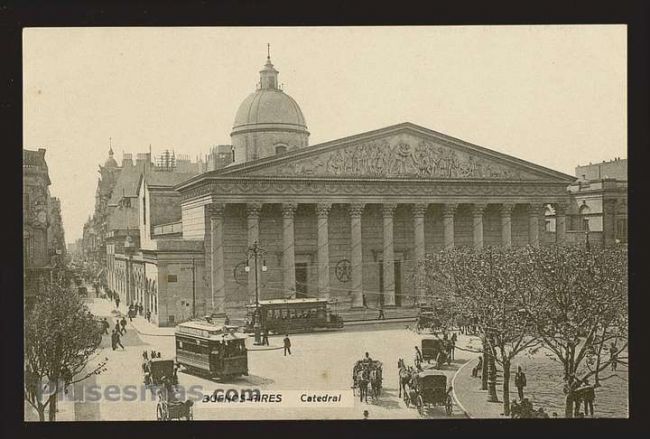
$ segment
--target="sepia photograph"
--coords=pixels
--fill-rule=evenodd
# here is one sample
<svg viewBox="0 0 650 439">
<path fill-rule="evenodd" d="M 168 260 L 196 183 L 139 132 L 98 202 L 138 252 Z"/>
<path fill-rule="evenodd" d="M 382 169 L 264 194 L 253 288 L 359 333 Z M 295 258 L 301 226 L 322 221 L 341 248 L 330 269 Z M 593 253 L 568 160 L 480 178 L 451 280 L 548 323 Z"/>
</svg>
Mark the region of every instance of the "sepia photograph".
<svg viewBox="0 0 650 439">
<path fill-rule="evenodd" d="M 485 419 L 628 418 L 628 104 L 627 25 L 247 27 L 29 27 L 22 30 L 23 153 L 24 417 L 25 422 L 115 421 Z"/>
</svg>

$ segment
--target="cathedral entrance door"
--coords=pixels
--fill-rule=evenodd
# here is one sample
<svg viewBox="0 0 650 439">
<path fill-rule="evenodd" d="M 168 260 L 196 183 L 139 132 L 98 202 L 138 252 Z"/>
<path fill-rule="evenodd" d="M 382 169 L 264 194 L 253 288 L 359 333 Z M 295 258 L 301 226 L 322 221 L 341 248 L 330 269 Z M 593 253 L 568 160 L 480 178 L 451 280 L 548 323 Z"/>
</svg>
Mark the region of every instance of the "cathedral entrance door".
<svg viewBox="0 0 650 439">
<path fill-rule="evenodd" d="M 308 279 L 308 263 L 296 263 L 295 266 L 296 293 L 296 298 L 306 298 L 308 293 L 307 289 Z"/>
</svg>

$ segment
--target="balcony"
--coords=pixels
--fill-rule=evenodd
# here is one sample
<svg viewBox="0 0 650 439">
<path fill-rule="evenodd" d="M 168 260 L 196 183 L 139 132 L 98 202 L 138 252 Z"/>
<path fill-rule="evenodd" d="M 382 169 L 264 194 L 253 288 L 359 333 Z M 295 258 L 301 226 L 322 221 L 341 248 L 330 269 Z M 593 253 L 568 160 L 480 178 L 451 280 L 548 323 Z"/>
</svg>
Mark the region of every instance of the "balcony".
<svg viewBox="0 0 650 439">
<path fill-rule="evenodd" d="M 161 237 L 171 235 L 182 235 L 182 221 L 172 223 L 164 224 L 153 226 L 153 232 L 152 237 L 156 238 L 157 237 Z"/>
</svg>

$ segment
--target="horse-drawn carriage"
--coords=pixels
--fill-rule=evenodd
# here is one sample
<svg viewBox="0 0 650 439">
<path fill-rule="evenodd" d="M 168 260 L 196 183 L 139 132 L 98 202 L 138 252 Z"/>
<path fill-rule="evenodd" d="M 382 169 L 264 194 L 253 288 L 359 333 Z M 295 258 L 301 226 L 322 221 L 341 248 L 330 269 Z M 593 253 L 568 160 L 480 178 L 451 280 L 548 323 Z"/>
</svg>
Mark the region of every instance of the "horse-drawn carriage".
<svg viewBox="0 0 650 439">
<path fill-rule="evenodd" d="M 163 380 L 162 386 L 158 391 L 158 401 L 156 411 L 157 420 L 161 421 L 165 421 L 184 418 L 188 421 L 193 419 L 193 401 L 189 400 L 181 401 L 176 398 L 173 385 L 170 379 L 165 377 Z"/>
<path fill-rule="evenodd" d="M 178 384 L 177 373 L 177 368 L 173 359 L 154 359 L 146 360 L 143 364 L 144 384 L 147 385 L 159 386 L 164 385 L 167 379 L 173 385 Z"/>
<path fill-rule="evenodd" d="M 353 368 L 353 393 L 356 397 L 357 390 L 358 390 L 360 401 L 367 401 L 369 392 L 373 399 L 377 399 L 380 395 L 382 386 L 382 370 L 383 366 L 381 361 L 365 359 L 356 362 Z"/>
<path fill-rule="evenodd" d="M 429 363 L 433 360 L 437 369 L 440 369 L 444 363 L 450 361 L 448 346 L 445 345 L 449 342 L 433 337 L 424 337 L 421 342 L 422 359 L 428 363 Z"/>
<path fill-rule="evenodd" d="M 416 326 L 416 330 L 418 333 L 432 331 L 440 326 L 440 322 L 436 314 L 434 307 L 426 306 L 421 306 L 417 317 Z"/>
<path fill-rule="evenodd" d="M 430 370 L 426 370 L 413 375 L 409 387 L 404 393 L 404 399 L 406 406 L 415 405 L 421 415 L 425 414 L 426 409 L 433 406 L 444 406 L 447 416 L 451 416 L 453 408 L 452 387 L 447 387 L 447 378 L 444 374 Z"/>
</svg>

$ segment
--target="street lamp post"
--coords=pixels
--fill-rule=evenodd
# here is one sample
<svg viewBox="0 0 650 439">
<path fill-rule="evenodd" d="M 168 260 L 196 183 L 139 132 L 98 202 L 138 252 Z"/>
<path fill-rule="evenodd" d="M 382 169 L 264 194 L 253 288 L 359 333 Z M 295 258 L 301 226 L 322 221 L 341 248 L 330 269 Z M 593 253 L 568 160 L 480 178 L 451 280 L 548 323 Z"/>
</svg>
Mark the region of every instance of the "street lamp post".
<svg viewBox="0 0 650 439">
<path fill-rule="evenodd" d="M 256 240 L 248 250 L 248 259 L 250 262 L 251 254 L 254 259 L 255 281 L 255 304 L 254 323 L 255 345 L 261 345 L 261 317 L 259 307 L 259 291 L 260 287 L 259 282 L 258 263 L 258 259 L 261 254 L 264 254 L 264 250 L 259 245 Z M 265 261 L 263 261 L 262 268 L 263 273 L 267 271 L 267 267 Z M 250 272 L 251 267 L 248 265 L 245 269 L 246 272 Z"/>
</svg>

